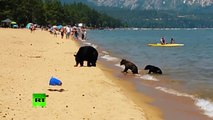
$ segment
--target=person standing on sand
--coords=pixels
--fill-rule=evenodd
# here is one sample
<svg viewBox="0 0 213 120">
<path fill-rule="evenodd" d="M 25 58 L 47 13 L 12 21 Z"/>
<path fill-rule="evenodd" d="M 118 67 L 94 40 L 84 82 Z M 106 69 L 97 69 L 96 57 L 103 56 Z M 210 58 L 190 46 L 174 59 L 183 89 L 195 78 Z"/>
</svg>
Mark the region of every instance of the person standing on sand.
<svg viewBox="0 0 213 120">
<path fill-rule="evenodd" d="M 57 31 L 54 27 L 53 32 L 54 36 L 57 37 Z"/>
<path fill-rule="evenodd" d="M 74 35 L 75 39 L 78 39 L 78 31 L 77 27 L 74 26 L 73 29 L 74 31 Z"/>
<path fill-rule="evenodd" d="M 83 35 L 84 33 L 84 38 L 86 41 L 87 34 L 86 36 L 87 33 L 85 28 Z"/>
<path fill-rule="evenodd" d="M 81 36 L 82 40 L 85 40 L 86 38 L 86 30 L 83 26 L 81 29 Z"/>
<path fill-rule="evenodd" d="M 65 31 L 64 27 L 62 27 L 60 31 L 61 33 L 61 39 L 63 39 Z"/>
<path fill-rule="evenodd" d="M 30 28 L 31 33 L 36 30 L 37 26 L 36 24 L 32 24 L 31 23 Z"/>
<path fill-rule="evenodd" d="M 66 26 L 66 39 L 69 39 L 70 33 L 71 31 L 69 26 Z"/>
<path fill-rule="evenodd" d="M 32 33 L 34 28 L 33 29 L 34 25 L 32 24 L 31 23 L 30 28 L 31 33 Z"/>
</svg>

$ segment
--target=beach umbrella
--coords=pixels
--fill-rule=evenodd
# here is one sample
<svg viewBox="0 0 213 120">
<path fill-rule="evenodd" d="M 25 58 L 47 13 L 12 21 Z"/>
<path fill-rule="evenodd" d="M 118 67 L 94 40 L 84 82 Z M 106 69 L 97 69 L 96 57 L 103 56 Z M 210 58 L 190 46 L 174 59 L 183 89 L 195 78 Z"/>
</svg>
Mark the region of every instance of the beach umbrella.
<svg viewBox="0 0 213 120">
<path fill-rule="evenodd" d="M 9 19 L 4 19 L 6 20 L 2 20 L 1 22 L 5 23 L 9 23 L 13 22 Z"/>
<path fill-rule="evenodd" d="M 57 29 L 61 29 L 63 26 L 62 25 L 58 25 L 57 28 Z"/>
<path fill-rule="evenodd" d="M 11 24 L 18 24 L 16 22 L 12 21 Z"/>
<path fill-rule="evenodd" d="M 29 29 L 32 24 L 33 23 L 29 23 L 26 25 L 26 29 L 27 27 Z"/>
<path fill-rule="evenodd" d="M 10 19 L 6 19 L 1 21 L 3 27 L 10 27 L 10 25 L 12 21 Z"/>
</svg>

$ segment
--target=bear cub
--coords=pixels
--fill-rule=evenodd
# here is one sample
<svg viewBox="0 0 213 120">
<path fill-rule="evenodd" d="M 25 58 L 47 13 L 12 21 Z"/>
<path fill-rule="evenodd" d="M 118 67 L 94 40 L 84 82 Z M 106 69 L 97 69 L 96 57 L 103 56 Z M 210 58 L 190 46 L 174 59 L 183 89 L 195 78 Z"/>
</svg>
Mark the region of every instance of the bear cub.
<svg viewBox="0 0 213 120">
<path fill-rule="evenodd" d="M 138 74 L 138 70 L 137 66 L 133 63 L 124 59 L 122 59 L 120 63 L 120 65 L 124 65 L 125 67 L 126 68 L 122 71 L 127 73 L 128 69 L 130 69 L 131 70 L 133 74 Z"/>
<path fill-rule="evenodd" d="M 162 74 L 162 73 L 161 69 L 155 66 L 151 65 L 147 65 L 144 69 L 145 70 L 149 70 L 148 74 L 154 73 L 157 74 Z"/>
</svg>

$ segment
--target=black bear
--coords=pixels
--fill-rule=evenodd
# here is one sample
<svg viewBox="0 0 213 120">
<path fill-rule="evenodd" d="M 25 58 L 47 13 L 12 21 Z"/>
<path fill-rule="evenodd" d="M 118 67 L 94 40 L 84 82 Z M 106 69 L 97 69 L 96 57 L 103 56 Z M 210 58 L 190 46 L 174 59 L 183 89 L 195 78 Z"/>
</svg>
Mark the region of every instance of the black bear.
<svg viewBox="0 0 213 120">
<path fill-rule="evenodd" d="M 120 65 L 124 65 L 125 67 L 126 68 L 122 71 L 127 73 L 128 69 L 130 69 L 131 70 L 133 74 L 138 74 L 138 70 L 137 66 L 133 63 L 124 59 L 122 59 L 122 62 L 121 60 Z"/>
<path fill-rule="evenodd" d="M 161 69 L 155 66 L 151 65 L 147 65 L 144 69 L 145 70 L 149 70 L 148 74 L 152 73 L 161 74 L 162 74 L 162 73 Z"/>
<path fill-rule="evenodd" d="M 98 53 L 96 49 L 91 46 L 83 46 L 82 48 L 81 46 L 77 53 L 75 56 L 74 54 L 76 63 L 75 67 L 77 67 L 80 62 L 80 66 L 83 66 L 84 61 L 87 61 L 87 65 L 88 67 L 95 66 L 96 66 L 96 62 L 98 57 Z"/>
</svg>

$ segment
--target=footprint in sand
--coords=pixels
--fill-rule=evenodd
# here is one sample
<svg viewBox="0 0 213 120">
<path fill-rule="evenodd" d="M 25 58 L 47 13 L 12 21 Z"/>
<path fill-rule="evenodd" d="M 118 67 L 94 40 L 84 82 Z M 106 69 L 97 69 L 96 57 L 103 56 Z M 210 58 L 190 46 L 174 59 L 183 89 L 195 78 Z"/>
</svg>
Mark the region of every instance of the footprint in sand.
<svg viewBox="0 0 213 120">
<path fill-rule="evenodd" d="M 27 56 L 30 58 L 42 58 L 42 56 Z"/>
</svg>

